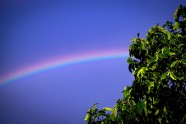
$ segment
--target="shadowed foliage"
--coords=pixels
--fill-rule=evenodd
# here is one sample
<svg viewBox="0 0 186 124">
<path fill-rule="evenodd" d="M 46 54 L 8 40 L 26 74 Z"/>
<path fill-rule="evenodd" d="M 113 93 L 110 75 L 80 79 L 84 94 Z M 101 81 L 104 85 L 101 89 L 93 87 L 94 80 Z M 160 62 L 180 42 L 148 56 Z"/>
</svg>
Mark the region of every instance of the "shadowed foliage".
<svg viewBox="0 0 186 124">
<path fill-rule="evenodd" d="M 164 124 L 168 123 L 173 124 L 186 124 L 186 7 L 181 5 L 175 10 L 174 16 L 175 23 L 167 21 L 163 26 L 156 25 L 152 27 L 148 32 L 145 39 L 140 37 L 138 32 L 136 39 L 134 37 L 131 41 L 132 43 L 129 48 L 129 57 L 127 61 L 129 65 L 129 70 L 134 76 L 134 80 L 131 86 L 125 87 L 123 91 L 123 99 L 118 99 L 115 106 L 112 108 L 104 108 L 100 110 L 97 109 L 97 104 L 94 104 L 88 111 L 86 115 L 85 120 L 88 124 L 147 124 L 145 123 L 152 124 Z"/>
</svg>

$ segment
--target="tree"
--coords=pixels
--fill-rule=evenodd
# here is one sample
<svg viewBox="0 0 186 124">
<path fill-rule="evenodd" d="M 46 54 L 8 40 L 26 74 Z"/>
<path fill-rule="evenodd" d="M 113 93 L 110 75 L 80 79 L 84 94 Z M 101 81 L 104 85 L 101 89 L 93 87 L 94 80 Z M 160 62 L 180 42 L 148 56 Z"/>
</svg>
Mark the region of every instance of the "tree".
<svg viewBox="0 0 186 124">
<path fill-rule="evenodd" d="M 123 99 L 118 99 L 115 106 L 112 108 L 104 108 L 100 110 L 96 109 L 97 104 L 94 104 L 88 111 L 85 118 L 88 124 L 143 124 L 147 123 L 149 124 L 153 123 L 157 124 L 160 123 L 164 124 L 169 123 L 173 124 L 186 123 L 186 7 L 181 5 L 176 9 L 174 15 L 175 23 L 170 22 L 168 21 L 162 26 L 157 25 L 152 27 L 148 32 L 145 39 L 139 37 L 139 33 L 138 32 L 137 37 L 132 39 L 132 43 L 129 48 L 129 57 L 127 61 L 129 65 L 129 70 L 134 76 L 134 80 L 131 86 L 125 87 L 123 91 Z"/>
</svg>

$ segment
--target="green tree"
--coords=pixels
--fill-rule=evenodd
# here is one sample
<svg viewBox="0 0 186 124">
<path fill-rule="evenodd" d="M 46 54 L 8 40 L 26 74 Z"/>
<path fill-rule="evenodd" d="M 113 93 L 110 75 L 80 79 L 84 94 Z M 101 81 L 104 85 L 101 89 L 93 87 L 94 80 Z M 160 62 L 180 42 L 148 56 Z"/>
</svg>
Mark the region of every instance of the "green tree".
<svg viewBox="0 0 186 124">
<path fill-rule="evenodd" d="M 129 48 L 129 57 L 127 61 L 129 65 L 129 70 L 134 76 L 134 80 L 131 86 L 125 87 L 123 91 L 123 99 L 118 99 L 115 106 L 112 108 L 104 108 L 100 110 L 97 109 L 97 104 L 94 104 L 88 111 L 85 118 L 88 124 L 146 124 L 144 123 L 164 124 L 168 123 L 173 124 L 186 123 L 186 7 L 181 5 L 176 9 L 174 15 L 175 23 L 170 22 L 168 21 L 162 26 L 157 25 L 152 27 L 148 32 L 145 39 L 139 37 L 139 32 L 137 37 L 132 39 L 132 43 Z"/>
</svg>

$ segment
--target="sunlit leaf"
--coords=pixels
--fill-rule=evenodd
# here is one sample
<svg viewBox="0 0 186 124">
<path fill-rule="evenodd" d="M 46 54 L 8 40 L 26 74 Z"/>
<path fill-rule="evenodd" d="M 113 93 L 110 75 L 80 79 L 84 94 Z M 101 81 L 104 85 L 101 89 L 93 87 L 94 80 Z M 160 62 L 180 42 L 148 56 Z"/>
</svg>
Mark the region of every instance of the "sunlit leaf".
<svg viewBox="0 0 186 124">
<path fill-rule="evenodd" d="M 148 90 L 151 90 L 152 87 L 154 87 L 154 82 L 150 82 L 148 86 Z"/>
<path fill-rule="evenodd" d="M 145 42 L 141 42 L 141 46 L 143 50 L 146 50 L 146 46 Z"/>
<path fill-rule="evenodd" d="M 124 93 L 123 91 L 124 95 L 124 98 L 127 99 L 130 97 L 130 93 L 132 89 L 133 88 L 130 88 L 124 87 Z"/>
<path fill-rule="evenodd" d="M 135 44 L 131 44 L 129 47 L 130 52 L 131 51 L 135 48 Z"/>
<path fill-rule="evenodd" d="M 146 67 L 143 67 L 138 71 L 137 76 L 139 78 L 144 77 L 143 76 L 144 74 L 147 69 Z M 140 76 L 141 76 L 142 77 L 140 77 Z"/>
<path fill-rule="evenodd" d="M 169 52 L 170 56 L 177 55 L 173 52 Z"/>
<path fill-rule="evenodd" d="M 112 114 L 115 116 L 117 116 L 117 105 L 115 105 L 113 109 Z"/>
<path fill-rule="evenodd" d="M 178 30 L 180 27 L 180 23 L 178 22 L 177 21 L 174 25 L 174 30 Z"/>
<path fill-rule="evenodd" d="M 138 38 L 134 38 L 131 40 L 135 43 L 136 43 L 140 40 Z"/>
<path fill-rule="evenodd" d="M 173 62 L 170 67 L 172 68 L 173 67 L 180 62 L 178 61 L 180 60 L 177 60 Z"/>
<path fill-rule="evenodd" d="M 159 112 L 159 109 L 157 109 L 155 113 L 156 116 Z"/>
<path fill-rule="evenodd" d="M 86 121 L 90 120 L 89 119 L 90 115 L 91 114 L 87 113 L 84 119 Z"/>
<path fill-rule="evenodd" d="M 112 113 L 112 108 L 107 107 L 103 108 L 103 109 L 107 111 L 111 111 Z"/>
<path fill-rule="evenodd" d="M 176 78 L 175 74 L 171 71 L 169 73 L 171 78 L 174 80 L 176 80 Z"/>
<path fill-rule="evenodd" d="M 157 66 L 157 64 L 154 64 L 151 68 L 151 70 L 154 70 Z"/>
<path fill-rule="evenodd" d="M 145 106 L 144 108 L 145 116 L 149 115 L 148 114 L 147 108 Z"/>
<path fill-rule="evenodd" d="M 130 41 L 132 42 L 136 42 L 137 40 L 137 38 L 134 38 Z"/>
<path fill-rule="evenodd" d="M 163 73 L 161 78 L 162 80 L 166 78 L 168 73 L 169 72 L 164 72 L 166 73 Z"/>
<path fill-rule="evenodd" d="M 153 105 L 150 105 L 150 108 L 153 109 L 154 108 Z"/>
<path fill-rule="evenodd" d="M 127 60 L 127 62 L 128 64 L 132 64 L 133 61 L 131 57 L 130 56 Z"/>
<path fill-rule="evenodd" d="M 186 58 L 186 53 L 183 53 L 182 56 L 185 60 Z"/>
<path fill-rule="evenodd" d="M 180 9 L 182 8 L 178 7 L 175 12 L 174 15 L 175 22 L 176 20 L 177 22 L 180 15 Z"/>
<path fill-rule="evenodd" d="M 152 99 L 153 98 L 149 97 L 149 100 L 152 101 Z"/>
<path fill-rule="evenodd" d="M 171 35 L 168 31 L 167 36 L 168 40 L 170 40 L 171 36 Z"/>
</svg>

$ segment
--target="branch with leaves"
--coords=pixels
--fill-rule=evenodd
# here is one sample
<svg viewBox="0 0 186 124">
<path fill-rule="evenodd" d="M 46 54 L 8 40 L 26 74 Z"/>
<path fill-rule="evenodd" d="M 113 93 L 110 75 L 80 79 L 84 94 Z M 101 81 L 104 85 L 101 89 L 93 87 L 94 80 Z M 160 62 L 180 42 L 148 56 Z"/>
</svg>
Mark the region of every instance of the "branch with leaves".
<svg viewBox="0 0 186 124">
<path fill-rule="evenodd" d="M 129 70 L 134 76 L 134 80 L 131 86 L 125 87 L 123 91 L 123 99 L 117 100 L 116 105 L 112 108 L 104 108 L 100 110 L 96 109 L 97 104 L 94 104 L 88 111 L 86 115 L 85 120 L 89 124 L 143 124 L 147 123 L 164 124 L 186 124 L 186 7 L 181 5 L 175 10 L 174 17 L 175 23 L 167 21 L 163 26 L 156 25 L 151 28 L 146 35 L 146 38 L 140 38 L 140 34 L 138 33 L 136 38 L 131 39 L 132 43 L 129 48 L 129 57 L 127 61 L 129 65 Z"/>
</svg>

